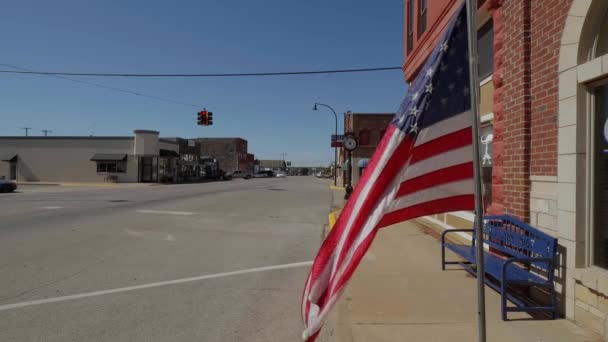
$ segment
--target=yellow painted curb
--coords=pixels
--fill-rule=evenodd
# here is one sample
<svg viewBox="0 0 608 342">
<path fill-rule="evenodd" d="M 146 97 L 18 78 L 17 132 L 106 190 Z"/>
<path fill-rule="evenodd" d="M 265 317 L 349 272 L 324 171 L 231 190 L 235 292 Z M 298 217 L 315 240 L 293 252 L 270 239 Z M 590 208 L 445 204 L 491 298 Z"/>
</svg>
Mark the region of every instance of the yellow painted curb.
<svg viewBox="0 0 608 342">
<path fill-rule="evenodd" d="M 337 211 L 330 212 L 329 216 L 328 214 L 329 230 L 331 230 L 332 229 L 336 222 L 341 210 L 335 210 Z"/>
<path fill-rule="evenodd" d="M 338 190 L 345 190 L 345 188 L 343 187 L 336 186 L 332 185 L 328 186 L 331 188 L 329 189 Z"/>
</svg>

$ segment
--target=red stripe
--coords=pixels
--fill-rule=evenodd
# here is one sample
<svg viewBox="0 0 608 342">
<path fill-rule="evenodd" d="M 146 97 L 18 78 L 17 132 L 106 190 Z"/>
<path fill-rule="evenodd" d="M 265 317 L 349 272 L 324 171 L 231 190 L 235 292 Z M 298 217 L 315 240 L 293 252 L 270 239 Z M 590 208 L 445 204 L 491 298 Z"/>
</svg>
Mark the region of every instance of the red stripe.
<svg viewBox="0 0 608 342">
<path fill-rule="evenodd" d="M 423 160 L 445 152 L 472 144 L 472 127 L 467 127 L 467 128 L 445 135 L 416 147 L 413 152 L 410 162 L 410 165 L 419 162 Z"/>
<path fill-rule="evenodd" d="M 378 228 L 382 228 L 396 223 L 423 216 L 447 212 L 465 210 L 474 210 L 474 194 L 469 194 L 467 195 L 462 195 L 445 198 L 422 203 L 389 213 L 382 218 L 378 225 Z"/>
<path fill-rule="evenodd" d="M 380 198 L 382 198 L 386 190 L 396 176 L 402 169 L 408 158 L 415 142 L 409 135 L 406 135 L 390 157 L 381 172 L 375 180 L 373 185 L 368 192 L 364 194 L 365 198 L 357 213 L 352 214 L 355 218 L 352 223 L 352 227 L 345 240 L 343 247 L 339 256 L 337 265 L 341 265 L 353 242 L 360 234 L 361 229 L 367 220 L 370 213 L 377 204 Z M 348 201 L 351 211 L 354 204 L 372 175 L 377 165 L 384 153 L 384 149 L 379 149 L 374 153 L 371 164 L 363 177 L 363 181 L 358 184 L 354 193 L 355 197 Z M 341 213 L 340 218 L 343 218 L 343 222 L 339 221 L 344 227 L 340 227 L 343 231 L 349 216 Z M 334 273 L 329 283 L 333 283 L 335 275 Z"/>
<path fill-rule="evenodd" d="M 474 174 L 473 162 L 468 162 L 462 164 L 456 165 L 431 172 L 422 175 L 408 180 L 404 182 L 402 182 L 396 195 L 396 197 L 400 197 L 431 187 L 461 180 L 473 178 Z"/>
</svg>

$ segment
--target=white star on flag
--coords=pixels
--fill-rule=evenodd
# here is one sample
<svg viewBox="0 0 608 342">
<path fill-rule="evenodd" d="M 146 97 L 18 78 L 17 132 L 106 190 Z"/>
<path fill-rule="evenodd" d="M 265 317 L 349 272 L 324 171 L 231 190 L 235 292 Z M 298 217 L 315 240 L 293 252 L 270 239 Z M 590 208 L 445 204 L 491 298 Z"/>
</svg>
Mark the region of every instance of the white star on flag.
<svg viewBox="0 0 608 342">
<path fill-rule="evenodd" d="M 415 117 L 420 113 L 420 110 L 415 107 L 412 107 L 410 110 L 410 115 L 411 115 Z"/>
<path fill-rule="evenodd" d="M 419 95 L 418 91 L 417 93 L 416 91 L 415 93 L 413 93 L 411 97 L 413 101 L 416 101 Z"/>
<path fill-rule="evenodd" d="M 467 87 L 466 86 L 463 90 L 463 94 L 464 96 L 468 96 L 469 94 L 469 88 Z"/>
<path fill-rule="evenodd" d="M 425 86 L 425 92 L 431 94 L 433 90 L 433 87 L 431 83 L 429 83 L 429 84 Z"/>
<path fill-rule="evenodd" d="M 448 86 L 448 88 L 450 92 L 454 90 L 455 86 L 453 83 L 450 83 Z"/>
<path fill-rule="evenodd" d="M 448 50 L 449 46 L 447 41 L 445 42 L 441 45 L 440 51 L 445 52 Z"/>
<path fill-rule="evenodd" d="M 427 68 L 426 75 L 428 77 L 432 77 L 434 73 L 434 69 L 432 67 L 428 69 Z"/>
<path fill-rule="evenodd" d="M 417 122 L 415 121 L 411 124 L 410 129 L 410 133 L 412 133 L 417 134 L 419 129 L 418 126 Z"/>
</svg>

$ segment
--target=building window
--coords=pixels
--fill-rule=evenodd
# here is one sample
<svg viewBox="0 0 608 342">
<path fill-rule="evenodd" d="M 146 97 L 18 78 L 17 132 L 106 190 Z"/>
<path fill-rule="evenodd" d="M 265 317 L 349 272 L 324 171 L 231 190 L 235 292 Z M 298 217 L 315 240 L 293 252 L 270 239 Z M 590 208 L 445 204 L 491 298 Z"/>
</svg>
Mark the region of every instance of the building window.
<svg viewBox="0 0 608 342">
<path fill-rule="evenodd" d="M 482 80 L 487 78 L 493 74 L 494 64 L 493 29 L 493 22 L 494 21 L 490 20 L 482 26 L 478 31 L 478 49 L 479 61 L 478 65 L 479 79 Z"/>
<path fill-rule="evenodd" d="M 414 0 L 408 0 L 407 3 L 407 53 L 408 55 L 412 52 L 413 48 L 413 42 L 414 22 L 414 17 L 413 15 L 414 11 L 413 4 Z"/>
<path fill-rule="evenodd" d="M 482 124 L 480 131 L 480 145 L 482 160 L 481 167 L 482 165 L 482 172 L 481 172 L 483 188 L 483 195 L 487 205 L 491 205 L 492 201 L 492 166 L 493 162 L 492 158 L 493 154 L 492 144 L 493 138 L 493 127 L 492 123 Z"/>
<path fill-rule="evenodd" d="M 608 84 L 596 88 L 595 93 L 596 105 L 593 134 L 590 136 L 593 141 L 594 151 L 592 155 L 593 161 L 593 173 L 592 177 L 593 199 L 593 221 L 594 241 L 593 256 L 594 264 L 603 268 L 608 268 Z"/>
<path fill-rule="evenodd" d="M 427 14 L 428 10 L 427 5 L 427 0 L 419 0 L 418 3 L 418 37 L 419 37 L 426 31 L 427 25 Z"/>
<path fill-rule="evenodd" d="M 364 146 L 369 145 L 370 143 L 370 130 L 366 129 L 364 129 L 359 132 L 359 142 L 358 140 L 359 145 Z"/>
<path fill-rule="evenodd" d="M 602 21 L 597 38 L 596 47 L 596 52 L 595 52 L 597 57 L 602 56 L 608 53 L 608 10 L 607 10 Z"/>
<path fill-rule="evenodd" d="M 124 161 L 97 161 L 97 172 L 100 173 L 126 173 L 126 162 Z"/>
</svg>

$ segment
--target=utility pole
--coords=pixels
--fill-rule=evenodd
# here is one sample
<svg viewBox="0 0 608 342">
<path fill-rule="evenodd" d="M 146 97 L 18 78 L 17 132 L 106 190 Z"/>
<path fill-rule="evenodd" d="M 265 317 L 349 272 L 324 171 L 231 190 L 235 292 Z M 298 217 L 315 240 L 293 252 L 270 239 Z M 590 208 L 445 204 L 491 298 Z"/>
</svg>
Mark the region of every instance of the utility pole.
<svg viewBox="0 0 608 342">
<path fill-rule="evenodd" d="M 48 134 L 53 132 L 52 130 L 44 129 L 40 131 L 45 135 L 43 136 L 48 136 Z"/>
<path fill-rule="evenodd" d="M 286 153 L 281 153 L 281 158 L 283 162 L 283 167 L 286 169 L 285 156 L 288 154 Z"/>
<path fill-rule="evenodd" d="M 25 135 L 26 137 L 29 136 L 29 130 L 33 129 L 30 127 L 22 127 L 19 129 L 23 129 L 25 131 Z"/>
</svg>

